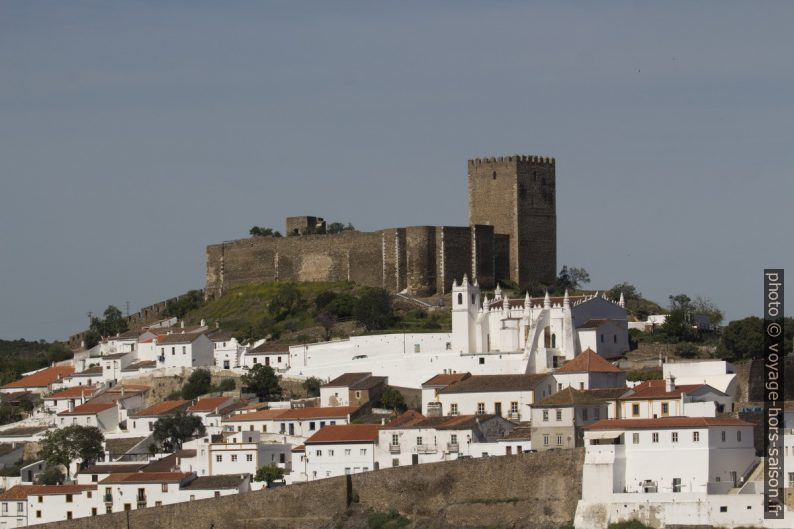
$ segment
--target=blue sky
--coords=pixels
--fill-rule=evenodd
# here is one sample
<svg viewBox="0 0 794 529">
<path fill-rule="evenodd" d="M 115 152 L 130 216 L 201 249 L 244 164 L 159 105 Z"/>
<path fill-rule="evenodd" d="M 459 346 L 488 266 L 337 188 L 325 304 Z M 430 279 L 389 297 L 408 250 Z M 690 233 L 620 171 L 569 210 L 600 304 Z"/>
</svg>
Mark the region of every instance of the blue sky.
<svg viewBox="0 0 794 529">
<path fill-rule="evenodd" d="M 62 338 L 85 327 L 87 311 L 100 312 L 108 305 L 139 307 L 204 285 L 205 244 L 242 237 L 253 224 L 282 229 L 287 214 L 315 214 L 367 230 L 414 224 L 466 225 L 466 159 L 474 157 L 520 153 L 553 156 L 557 159 L 558 263 L 587 268 L 597 289 L 627 280 L 658 303 L 679 292 L 710 298 L 732 319 L 761 313 L 762 269 L 794 263 L 791 240 L 794 152 L 793 3 L 718 2 L 399 2 L 46 2 L 10 0 L 0 6 L 0 338 Z"/>
</svg>

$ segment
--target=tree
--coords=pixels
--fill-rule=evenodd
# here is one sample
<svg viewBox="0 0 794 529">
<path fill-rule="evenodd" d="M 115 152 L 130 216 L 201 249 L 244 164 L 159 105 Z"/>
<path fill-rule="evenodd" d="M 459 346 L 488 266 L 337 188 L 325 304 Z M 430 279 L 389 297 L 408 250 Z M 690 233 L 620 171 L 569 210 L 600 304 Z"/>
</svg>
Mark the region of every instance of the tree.
<svg viewBox="0 0 794 529">
<path fill-rule="evenodd" d="M 91 349 L 97 345 L 101 341 L 102 337 L 96 329 L 92 328 L 87 330 L 84 336 L 83 340 L 85 349 Z"/>
<path fill-rule="evenodd" d="M 557 280 L 557 289 L 577 289 L 590 282 L 589 273 L 583 268 L 569 267 L 564 265 L 560 271 Z"/>
<path fill-rule="evenodd" d="M 182 319 L 187 313 L 200 307 L 201 307 L 204 302 L 204 293 L 200 290 L 192 290 L 176 299 L 167 300 L 164 315 L 175 317 Z"/>
<path fill-rule="evenodd" d="M 320 312 L 322 310 L 337 297 L 337 293 L 332 290 L 325 290 L 317 295 L 315 299 L 315 305 Z"/>
<path fill-rule="evenodd" d="M 304 381 L 302 385 L 306 392 L 309 397 L 318 397 L 320 394 L 320 386 L 322 385 L 322 381 L 318 378 L 314 377 L 309 377 Z"/>
<path fill-rule="evenodd" d="M 58 466 L 49 466 L 37 476 L 36 483 L 39 485 L 59 485 L 63 483 L 65 477 Z"/>
<path fill-rule="evenodd" d="M 71 425 L 66 427 L 46 432 L 40 448 L 39 457 L 45 460 L 50 465 L 62 465 L 66 467 L 68 476 L 70 464 L 74 461 L 80 459 L 82 468 L 94 463 L 104 454 L 103 442 L 105 437 L 98 428 L 90 426 Z"/>
<path fill-rule="evenodd" d="M 94 331 L 91 336 L 92 340 L 97 336 L 111 336 L 128 331 L 128 324 L 126 318 L 124 318 L 121 311 L 113 305 L 109 305 L 105 310 L 103 314 L 104 318 L 92 317 L 89 332 Z M 90 349 L 87 342 L 86 347 Z M 96 345 L 94 342 L 91 346 Z"/>
<path fill-rule="evenodd" d="M 181 448 L 184 441 L 205 435 L 205 428 L 200 417 L 180 411 L 175 414 L 159 418 L 154 424 L 153 433 L 153 437 L 163 448 L 166 452 L 173 452 Z"/>
<path fill-rule="evenodd" d="M 323 328 L 325 332 L 325 340 L 330 340 L 332 335 L 332 330 L 336 323 L 336 319 L 333 315 L 328 312 L 323 311 L 317 315 L 316 320 Z"/>
<path fill-rule="evenodd" d="M 266 482 L 268 488 L 275 481 L 283 479 L 284 475 L 284 470 L 277 466 L 273 465 L 269 465 L 258 468 L 254 480 L 258 482 Z"/>
<path fill-rule="evenodd" d="M 669 297 L 670 311 L 682 309 L 687 311 L 691 310 L 691 298 L 685 294 L 681 293 L 683 294 L 671 295 Z"/>
<path fill-rule="evenodd" d="M 688 309 L 682 308 L 677 308 L 670 311 L 659 330 L 670 339 L 679 342 L 684 342 L 695 341 L 699 338 L 692 324 L 691 313 Z"/>
<path fill-rule="evenodd" d="M 276 375 L 273 369 L 269 366 L 261 364 L 255 364 L 251 370 L 240 378 L 243 385 L 248 391 L 256 394 L 260 401 L 273 401 L 280 400 L 282 394 L 282 390 L 280 386 L 280 377 Z"/>
<path fill-rule="evenodd" d="M 381 396 L 381 404 L 385 407 L 399 412 L 405 411 L 407 407 L 402 393 L 393 387 L 387 386 Z"/>
<path fill-rule="evenodd" d="M 693 314 L 702 314 L 707 315 L 714 326 L 718 326 L 722 321 L 724 317 L 723 313 L 710 299 L 706 298 L 697 297 L 691 304 Z"/>
<path fill-rule="evenodd" d="M 333 234 L 340 233 L 344 231 L 351 231 L 355 230 L 354 226 L 350 223 L 344 224 L 340 222 L 333 222 L 327 226 L 326 233 Z"/>
<path fill-rule="evenodd" d="M 354 317 L 360 322 L 369 330 L 386 329 L 394 322 L 394 314 L 389 293 L 385 290 L 380 288 L 367 288 L 361 295 L 355 304 Z"/>
<path fill-rule="evenodd" d="M 220 381 L 217 387 L 217 391 L 224 392 L 228 391 L 232 391 L 236 389 L 236 385 L 234 379 L 230 378 L 225 378 Z"/>
<path fill-rule="evenodd" d="M 250 236 L 259 236 L 263 237 L 265 236 L 282 237 L 282 234 L 278 231 L 276 231 L 271 228 L 266 228 L 257 226 L 253 226 L 249 231 Z"/>
<path fill-rule="evenodd" d="M 607 292 L 607 296 L 611 299 L 619 299 L 622 293 L 626 302 L 633 301 L 637 301 L 641 299 L 642 295 L 635 286 L 627 282 L 623 282 L 614 286 Z"/>
<path fill-rule="evenodd" d="M 268 310 L 276 321 L 281 321 L 289 316 L 298 312 L 304 305 L 305 301 L 299 289 L 293 283 L 288 283 L 280 286 L 268 305 Z"/>
<path fill-rule="evenodd" d="M 191 400 L 201 395 L 208 393 L 211 389 L 211 373 L 206 369 L 201 368 L 193 371 L 184 385 L 182 389 L 182 398 L 184 399 Z"/>
</svg>

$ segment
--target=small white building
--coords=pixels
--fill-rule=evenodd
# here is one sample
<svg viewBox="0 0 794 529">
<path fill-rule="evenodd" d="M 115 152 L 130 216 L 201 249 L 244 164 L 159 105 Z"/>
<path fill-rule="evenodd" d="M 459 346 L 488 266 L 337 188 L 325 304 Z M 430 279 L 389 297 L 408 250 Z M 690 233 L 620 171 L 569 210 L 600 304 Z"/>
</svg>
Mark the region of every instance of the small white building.
<svg viewBox="0 0 794 529">
<path fill-rule="evenodd" d="M 672 376 L 678 385 L 685 385 L 706 384 L 733 398 L 736 397 L 738 386 L 735 367 L 727 361 L 714 359 L 707 360 L 677 360 L 673 362 L 667 362 L 663 364 L 663 379 L 667 380 Z"/>
<path fill-rule="evenodd" d="M 212 366 L 215 362 L 213 343 L 203 331 L 194 333 L 180 333 L 157 336 L 153 340 L 153 347 L 156 353 L 157 367 L 191 367 Z"/>
<path fill-rule="evenodd" d="M 63 521 L 97 514 L 92 509 L 92 501 L 96 493 L 96 485 L 17 485 L 0 494 L 0 528 L 19 527 L 59 521 Z"/>
<path fill-rule="evenodd" d="M 237 402 L 236 398 L 228 396 L 222 396 L 218 397 L 204 397 L 200 398 L 188 407 L 186 411 L 201 418 L 206 430 L 208 434 L 220 434 L 223 428 L 221 421 L 223 417 L 234 409 Z"/>
<path fill-rule="evenodd" d="M 297 461 L 293 467 L 293 471 L 289 478 L 288 482 L 309 481 L 336 476 L 366 472 L 377 468 L 375 457 L 375 449 L 378 439 L 378 426 L 371 424 L 349 424 L 343 425 L 325 426 L 306 440 L 304 456 Z"/>
<path fill-rule="evenodd" d="M 437 402 L 438 392 L 443 389 L 452 384 L 460 381 L 471 376 L 467 371 L 463 373 L 444 373 L 436 375 L 422 383 L 421 388 L 422 413 L 427 416 L 441 413 L 438 409 Z M 433 410 L 428 409 L 433 407 Z"/>
<path fill-rule="evenodd" d="M 568 387 L 580 390 L 584 390 L 600 388 L 609 388 L 626 387 L 626 373 L 603 358 L 592 350 L 588 348 L 573 359 L 565 363 L 559 368 L 554 371 L 554 378 L 556 382 L 558 391 Z"/>
<path fill-rule="evenodd" d="M 0 393 L 14 393 L 24 391 L 40 394 L 48 393 L 59 386 L 63 379 L 73 374 L 75 370 L 71 365 L 58 365 L 38 370 L 27 374 L 20 379 L 4 385 L 0 389 Z"/>
<path fill-rule="evenodd" d="M 302 442 L 325 426 L 349 424 L 359 408 L 354 406 L 342 406 L 338 407 L 319 407 L 305 408 L 264 410 L 228 416 L 221 421 L 226 432 L 234 432 L 257 431 L 268 435 L 264 437 L 269 440 L 288 442 L 295 444 Z"/>
<path fill-rule="evenodd" d="M 714 417 L 719 413 L 733 411 L 733 399 L 720 391 L 706 384 L 677 385 L 675 379 L 659 380 L 645 381 L 629 389 L 626 394 L 618 399 L 618 418 L 651 418 L 671 416 Z"/>
<path fill-rule="evenodd" d="M 529 410 L 528 406 L 556 392 L 556 384 L 551 374 L 518 374 L 516 375 L 472 375 L 439 390 L 432 404 L 423 403 L 422 409 L 427 409 L 430 415 L 477 415 L 492 414 L 515 421 L 527 421 Z"/>
<path fill-rule="evenodd" d="M 320 406 L 360 406 L 378 401 L 387 386 L 387 377 L 374 376 L 368 372 L 359 373 L 345 373 L 325 384 L 320 386 Z"/>
<path fill-rule="evenodd" d="M 82 386 L 80 387 L 72 387 L 55 392 L 43 398 L 43 408 L 45 412 L 55 414 L 72 409 L 77 406 L 82 405 L 92 397 L 98 388 L 94 386 Z"/>
<path fill-rule="evenodd" d="M 184 400 L 166 400 L 135 412 L 128 417 L 127 422 L 127 428 L 128 432 L 148 436 L 154 431 L 154 425 L 160 418 L 172 415 L 184 410 L 190 405 L 190 401 Z"/>
<path fill-rule="evenodd" d="M 194 472 L 201 476 L 221 474 L 249 474 L 254 475 L 260 467 L 270 465 L 279 467 L 289 473 L 291 466 L 291 444 L 267 442 L 262 439 L 262 433 L 255 431 L 245 431 L 241 432 L 228 432 L 222 435 L 205 436 L 201 438 L 186 442 L 183 446 L 183 452 L 194 452 L 193 456 L 183 456 L 179 464 L 183 470 Z"/>
<path fill-rule="evenodd" d="M 57 414 L 57 420 L 56 425 L 59 427 L 64 427 L 72 425 L 91 426 L 99 428 L 103 433 L 116 432 L 119 426 L 119 414 L 115 403 L 94 403 L 88 402 Z"/>
<path fill-rule="evenodd" d="M 207 334 L 213 344 L 214 365 L 219 368 L 226 369 L 230 369 L 240 367 L 240 356 L 244 349 L 239 343 L 236 338 L 227 332 L 218 329 L 208 333 Z"/>
<path fill-rule="evenodd" d="M 289 345 L 276 342 L 265 341 L 242 354 L 240 363 L 243 368 L 251 368 L 257 364 L 262 364 L 270 367 L 277 371 L 286 371 L 290 366 L 290 360 Z"/>
</svg>

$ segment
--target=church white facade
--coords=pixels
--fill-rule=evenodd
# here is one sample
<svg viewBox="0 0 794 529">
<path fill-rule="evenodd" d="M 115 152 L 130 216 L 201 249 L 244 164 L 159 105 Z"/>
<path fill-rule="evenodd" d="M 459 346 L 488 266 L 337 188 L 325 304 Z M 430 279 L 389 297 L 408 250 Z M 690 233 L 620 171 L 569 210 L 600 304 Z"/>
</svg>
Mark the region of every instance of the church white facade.
<svg viewBox="0 0 794 529">
<path fill-rule="evenodd" d="M 566 290 L 564 297 L 551 297 L 547 294 L 541 298 L 507 299 L 497 286 L 493 299 L 481 298 L 478 283 L 470 284 L 465 276 L 462 282 L 452 284 L 452 350 L 462 355 L 521 352 L 526 356 L 526 373 L 544 373 L 552 370 L 589 348 L 605 358 L 617 357 L 629 350 L 627 317 L 622 294 L 618 301 L 607 300 L 605 295 L 569 296 Z"/>
</svg>

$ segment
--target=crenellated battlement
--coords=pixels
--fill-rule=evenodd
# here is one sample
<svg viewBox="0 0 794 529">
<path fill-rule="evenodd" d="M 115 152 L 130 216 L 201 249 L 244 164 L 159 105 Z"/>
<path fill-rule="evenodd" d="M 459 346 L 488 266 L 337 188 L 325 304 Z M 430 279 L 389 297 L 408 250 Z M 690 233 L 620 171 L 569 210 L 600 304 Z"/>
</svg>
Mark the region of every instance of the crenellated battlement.
<svg viewBox="0 0 794 529">
<path fill-rule="evenodd" d="M 505 156 L 478 158 L 468 160 L 468 164 L 471 166 L 501 164 L 510 164 L 518 162 L 529 163 L 539 165 L 543 165 L 554 166 L 556 162 L 555 158 L 536 155 L 508 155 L 510 156 Z"/>
</svg>

